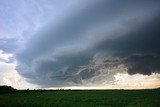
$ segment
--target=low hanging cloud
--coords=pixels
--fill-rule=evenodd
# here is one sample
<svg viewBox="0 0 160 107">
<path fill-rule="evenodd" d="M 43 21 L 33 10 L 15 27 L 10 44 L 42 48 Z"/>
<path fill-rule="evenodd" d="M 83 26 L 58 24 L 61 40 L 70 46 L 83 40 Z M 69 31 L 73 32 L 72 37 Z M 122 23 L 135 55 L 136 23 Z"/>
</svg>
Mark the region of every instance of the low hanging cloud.
<svg viewBox="0 0 160 107">
<path fill-rule="evenodd" d="M 159 38 L 160 32 L 160 10 L 158 1 L 136 1 L 132 2 L 126 1 L 121 2 L 109 1 L 100 1 L 87 6 L 76 10 L 68 14 L 72 14 L 66 18 L 61 18 L 59 23 L 55 25 L 50 25 L 46 28 L 38 32 L 30 38 L 27 41 L 24 48 L 20 50 L 16 53 L 16 57 L 18 64 L 17 69 L 20 74 L 25 77 L 29 79 L 30 82 L 40 85 L 43 87 L 62 86 L 83 85 L 91 83 L 97 84 L 101 82 L 108 83 L 113 83 L 115 79 L 114 75 L 118 73 L 127 72 L 132 75 L 138 73 L 146 75 L 149 75 L 153 73 L 160 73 L 160 69 L 159 65 L 160 59 L 160 36 Z"/>
</svg>

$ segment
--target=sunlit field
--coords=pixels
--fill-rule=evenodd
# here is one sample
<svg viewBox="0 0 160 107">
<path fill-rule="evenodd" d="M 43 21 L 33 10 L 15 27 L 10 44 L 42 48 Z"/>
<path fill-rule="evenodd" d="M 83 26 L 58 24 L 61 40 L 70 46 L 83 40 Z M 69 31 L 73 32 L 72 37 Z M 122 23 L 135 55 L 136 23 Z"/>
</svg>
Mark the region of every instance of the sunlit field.
<svg viewBox="0 0 160 107">
<path fill-rule="evenodd" d="M 9 93 L 11 94 L 4 93 L 0 94 L 0 107 L 160 107 L 160 89 L 157 89 L 153 90 L 64 90 L 44 91 L 36 91 L 32 90 L 20 91 L 13 93 Z"/>
</svg>

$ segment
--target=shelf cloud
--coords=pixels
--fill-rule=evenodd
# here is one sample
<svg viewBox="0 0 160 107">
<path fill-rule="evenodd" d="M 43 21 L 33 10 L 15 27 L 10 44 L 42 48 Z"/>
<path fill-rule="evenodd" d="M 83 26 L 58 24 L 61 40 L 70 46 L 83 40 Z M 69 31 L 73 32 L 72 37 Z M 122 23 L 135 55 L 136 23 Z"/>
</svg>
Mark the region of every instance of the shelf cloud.
<svg viewBox="0 0 160 107">
<path fill-rule="evenodd" d="M 20 75 L 28 79 L 29 82 L 35 84 L 45 87 L 70 86 L 84 86 L 88 84 L 114 84 L 116 79 L 115 76 L 119 73 L 126 73 L 131 76 L 137 74 L 148 76 L 154 73 L 159 74 L 160 72 L 160 29 L 160 2 L 156 0 L 151 1 L 147 0 L 124 1 L 108 0 L 93 1 L 89 0 L 81 2 L 74 2 L 71 0 L 69 5 L 66 9 L 61 9 L 60 14 L 57 14 L 54 10 L 58 10 L 58 7 L 52 9 L 55 13 L 53 18 L 44 26 L 38 27 L 32 31 L 34 33 L 23 32 L 24 35 L 29 35 L 29 37 L 22 36 L 20 40 L 15 38 L 16 41 L 8 43 L 0 43 L 0 46 L 5 50 L 14 54 L 17 65 L 16 69 Z M 41 21 L 35 22 L 36 19 L 28 26 L 37 25 L 33 23 L 43 23 Z M 48 16 L 43 14 L 43 21 Z M 14 53 L 13 52 L 14 48 L 19 48 Z M 62 8 L 64 4 L 58 2 Z M 40 11 L 41 9 L 38 12 L 45 13 L 45 11 Z M 40 9 L 40 4 L 36 4 Z M 51 14 L 52 14 L 52 11 L 47 11 Z M 3 37 L 0 41 L 4 41 Z M 4 39 L 10 41 L 11 39 Z"/>
</svg>

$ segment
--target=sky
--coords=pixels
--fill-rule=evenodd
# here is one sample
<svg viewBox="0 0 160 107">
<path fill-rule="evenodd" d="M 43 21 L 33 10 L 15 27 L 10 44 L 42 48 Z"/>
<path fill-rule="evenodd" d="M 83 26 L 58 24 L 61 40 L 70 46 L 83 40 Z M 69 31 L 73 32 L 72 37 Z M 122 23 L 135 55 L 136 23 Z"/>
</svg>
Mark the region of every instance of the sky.
<svg viewBox="0 0 160 107">
<path fill-rule="evenodd" d="M 58 88 L 71 89 L 138 89 L 155 88 L 160 87 L 160 9 L 160 0 L 136 0 L 132 1 L 128 0 L 51 0 L 0 0 L 0 85 L 8 85 L 18 89 L 25 89 L 27 88 L 32 89 L 37 88 L 54 89 Z"/>
</svg>

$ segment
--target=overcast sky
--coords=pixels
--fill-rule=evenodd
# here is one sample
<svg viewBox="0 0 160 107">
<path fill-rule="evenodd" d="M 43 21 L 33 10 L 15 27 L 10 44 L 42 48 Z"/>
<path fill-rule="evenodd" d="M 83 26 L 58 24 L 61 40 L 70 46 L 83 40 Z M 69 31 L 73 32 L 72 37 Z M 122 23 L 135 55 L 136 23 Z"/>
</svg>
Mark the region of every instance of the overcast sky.
<svg viewBox="0 0 160 107">
<path fill-rule="evenodd" d="M 10 85 L 17 89 L 28 88 L 74 88 L 72 89 L 79 88 L 89 89 L 96 88 L 104 89 L 113 88 L 153 88 L 160 87 L 160 9 L 160 0 L 120 0 L 50 0 L 0 0 L 0 85 Z"/>
</svg>

